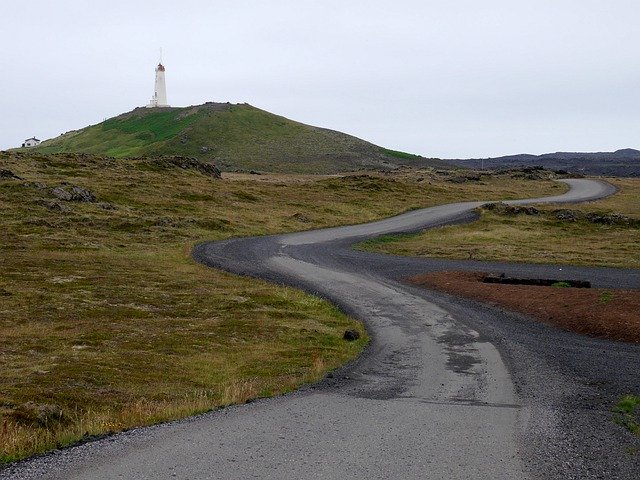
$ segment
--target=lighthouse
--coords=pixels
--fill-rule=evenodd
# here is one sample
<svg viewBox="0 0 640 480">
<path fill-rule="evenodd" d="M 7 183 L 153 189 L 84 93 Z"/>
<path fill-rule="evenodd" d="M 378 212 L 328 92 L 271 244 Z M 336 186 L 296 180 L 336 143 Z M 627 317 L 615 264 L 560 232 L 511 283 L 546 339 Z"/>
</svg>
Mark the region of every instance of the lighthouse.
<svg viewBox="0 0 640 480">
<path fill-rule="evenodd" d="M 160 60 L 155 70 L 155 85 L 154 94 L 147 108 L 160 107 L 168 107 L 166 91 L 165 76 L 165 68 L 162 63 Z"/>
</svg>

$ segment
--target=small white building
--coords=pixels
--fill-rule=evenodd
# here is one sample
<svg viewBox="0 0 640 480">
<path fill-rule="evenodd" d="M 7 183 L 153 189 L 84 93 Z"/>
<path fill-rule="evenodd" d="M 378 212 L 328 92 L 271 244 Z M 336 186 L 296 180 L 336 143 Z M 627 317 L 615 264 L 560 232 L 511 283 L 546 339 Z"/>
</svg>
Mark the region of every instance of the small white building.
<svg viewBox="0 0 640 480">
<path fill-rule="evenodd" d="M 38 146 L 41 142 L 42 141 L 34 137 L 31 138 L 27 139 L 23 142 L 22 147 L 25 148 L 30 148 Z"/>
</svg>

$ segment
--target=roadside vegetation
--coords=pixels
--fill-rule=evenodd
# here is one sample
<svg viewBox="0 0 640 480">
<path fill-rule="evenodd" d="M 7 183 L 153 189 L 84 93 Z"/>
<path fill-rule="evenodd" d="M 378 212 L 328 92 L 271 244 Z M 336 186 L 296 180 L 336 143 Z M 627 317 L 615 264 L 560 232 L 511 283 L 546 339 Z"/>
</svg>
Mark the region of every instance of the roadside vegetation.
<svg viewBox="0 0 640 480">
<path fill-rule="evenodd" d="M 410 209 L 461 200 L 515 198 L 561 193 L 565 188 L 547 178 L 527 179 L 506 174 L 471 182 L 451 181 L 453 173 L 433 171 L 327 176 L 224 174 L 221 180 L 192 164 L 157 159 L 117 159 L 73 154 L 49 155 L 0 152 L 0 208 L 2 212 L 0 259 L 0 462 L 9 462 L 93 436 L 177 418 L 258 397 L 283 393 L 319 378 L 358 355 L 368 341 L 363 327 L 321 300 L 292 289 L 232 275 L 196 264 L 189 255 L 196 241 L 299 230 L 375 220 Z M 362 336 L 355 342 L 342 340 L 345 329 L 358 329 Z"/>
<path fill-rule="evenodd" d="M 614 422 L 622 426 L 635 435 L 640 436 L 640 396 L 636 395 L 625 395 L 613 409 L 614 416 L 613 417 Z"/>
<path fill-rule="evenodd" d="M 551 263 L 636 268 L 640 268 L 640 250 L 637 245 L 640 234 L 640 179 L 609 179 L 619 189 L 619 193 L 609 198 L 576 206 L 564 205 L 546 205 L 533 208 L 508 208 L 504 205 L 488 205 L 480 209 L 480 220 L 471 224 L 447 226 L 413 235 L 385 236 L 359 244 L 362 249 L 399 255 L 535 263 Z"/>
</svg>

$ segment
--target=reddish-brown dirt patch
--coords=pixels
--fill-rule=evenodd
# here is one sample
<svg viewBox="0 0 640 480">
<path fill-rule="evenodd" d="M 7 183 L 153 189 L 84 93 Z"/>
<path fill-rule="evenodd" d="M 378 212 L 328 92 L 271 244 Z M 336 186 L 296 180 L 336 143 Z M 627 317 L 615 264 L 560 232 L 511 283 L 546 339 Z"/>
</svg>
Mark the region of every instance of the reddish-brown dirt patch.
<svg viewBox="0 0 640 480">
<path fill-rule="evenodd" d="M 543 322 L 578 333 L 633 343 L 640 343 L 640 290 L 620 290 L 548 287 L 543 286 L 509 285 L 481 283 L 485 273 L 473 272 L 448 272 L 444 271 L 421 275 L 410 278 L 411 282 L 425 287 L 471 298 L 504 307 L 533 317 Z"/>
</svg>

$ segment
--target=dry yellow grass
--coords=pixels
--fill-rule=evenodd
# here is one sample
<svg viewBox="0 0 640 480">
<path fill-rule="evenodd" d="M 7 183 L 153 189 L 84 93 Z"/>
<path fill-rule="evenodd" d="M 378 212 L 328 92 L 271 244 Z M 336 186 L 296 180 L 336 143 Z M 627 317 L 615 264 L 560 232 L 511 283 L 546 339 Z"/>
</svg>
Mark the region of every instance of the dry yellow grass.
<svg viewBox="0 0 640 480">
<path fill-rule="evenodd" d="M 399 255 L 535 263 L 550 263 L 640 268 L 639 230 L 636 221 L 629 225 L 610 225 L 593 223 L 586 220 L 572 222 L 558 220 L 552 213 L 554 209 L 579 209 L 584 212 L 619 213 L 635 219 L 640 218 L 640 179 L 612 179 L 611 182 L 619 188 L 619 193 L 609 198 L 576 206 L 561 205 L 540 207 L 542 214 L 537 216 L 519 215 L 500 215 L 484 209 L 480 220 L 471 224 L 438 228 L 415 235 L 396 237 L 386 237 L 363 244 L 361 248 Z"/>
</svg>

